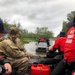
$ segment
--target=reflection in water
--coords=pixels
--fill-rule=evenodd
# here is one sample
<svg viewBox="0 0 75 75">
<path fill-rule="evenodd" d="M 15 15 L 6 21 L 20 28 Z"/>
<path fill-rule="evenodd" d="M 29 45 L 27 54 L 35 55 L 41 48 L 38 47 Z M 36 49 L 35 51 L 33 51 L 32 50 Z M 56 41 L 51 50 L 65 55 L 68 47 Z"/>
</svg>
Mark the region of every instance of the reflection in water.
<svg viewBox="0 0 75 75">
<path fill-rule="evenodd" d="M 27 44 L 25 44 L 25 48 L 28 53 L 33 54 L 40 55 L 44 55 L 44 57 L 46 53 L 36 53 L 36 49 L 37 47 L 36 42 L 30 42 Z M 50 47 L 53 45 L 54 41 L 50 41 L 51 46 Z"/>
</svg>

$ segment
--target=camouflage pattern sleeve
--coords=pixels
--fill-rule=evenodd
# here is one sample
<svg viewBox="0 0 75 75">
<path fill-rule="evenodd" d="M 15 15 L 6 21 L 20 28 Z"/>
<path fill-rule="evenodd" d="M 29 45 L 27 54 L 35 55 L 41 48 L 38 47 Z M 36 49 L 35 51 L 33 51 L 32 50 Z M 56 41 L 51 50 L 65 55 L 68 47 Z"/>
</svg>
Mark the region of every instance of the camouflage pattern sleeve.
<svg viewBox="0 0 75 75">
<path fill-rule="evenodd" d="M 1 42 L 0 43 L 0 50 L 1 48 L 0 53 L 2 53 L 7 56 L 13 58 L 19 58 L 27 56 L 25 52 L 20 50 L 20 49 L 17 48 L 19 47 L 14 46 L 12 42 L 9 40 L 5 40 Z"/>
<path fill-rule="evenodd" d="M 24 50 L 25 49 L 23 44 L 20 40 L 19 38 L 16 39 L 16 43 L 17 47 L 21 50 Z"/>
</svg>

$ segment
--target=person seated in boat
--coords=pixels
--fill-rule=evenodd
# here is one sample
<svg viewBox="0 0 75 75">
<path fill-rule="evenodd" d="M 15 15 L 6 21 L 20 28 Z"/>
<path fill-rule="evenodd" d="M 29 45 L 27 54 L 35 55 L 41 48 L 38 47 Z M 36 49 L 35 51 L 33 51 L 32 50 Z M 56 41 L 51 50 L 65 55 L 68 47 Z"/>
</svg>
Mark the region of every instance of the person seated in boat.
<svg viewBox="0 0 75 75">
<path fill-rule="evenodd" d="M 63 58 L 64 49 L 66 38 L 65 32 L 60 31 L 62 32 L 60 32 L 60 37 L 56 39 L 54 45 L 53 44 L 52 49 L 51 47 L 49 52 L 47 52 L 46 58 L 42 60 L 41 60 L 38 62 L 37 63 L 45 64 L 49 65 L 50 64 L 55 64 L 62 60 Z M 58 49 L 59 52 L 54 52 Z M 47 59 L 48 58 L 50 59 Z M 35 63 L 35 62 L 34 61 L 34 63 Z"/>
<path fill-rule="evenodd" d="M 24 47 L 22 44 L 22 47 L 20 42 L 19 44 L 19 39 L 17 39 L 17 35 L 19 32 L 18 28 L 14 27 L 12 28 L 11 28 L 8 34 L 8 38 L 3 40 L 3 41 L 0 42 L 0 50 L 1 48 L 0 53 L 1 54 L 5 56 L 6 56 L 6 58 L 10 61 L 12 68 L 17 68 L 17 72 L 16 70 L 17 74 L 15 75 L 25 75 L 26 72 L 28 67 L 28 61 L 30 57 L 26 52 Z"/>
<path fill-rule="evenodd" d="M 40 38 L 38 41 L 38 43 L 41 42 L 45 42 L 45 38 Z"/>
<path fill-rule="evenodd" d="M 12 73 L 12 68 L 9 60 L 7 59 L 5 59 L 7 58 L 1 55 L 0 56 L 0 69 L 2 69 L 2 71 L 0 71 L 0 75 L 8 75 Z"/>
<path fill-rule="evenodd" d="M 75 15 L 72 21 L 72 20 L 66 24 L 67 28 L 69 28 L 67 32 L 67 35 L 66 35 L 65 47 L 64 47 L 64 59 L 62 60 L 57 64 L 57 66 L 54 68 L 54 70 L 53 70 L 51 75 L 60 75 L 63 74 L 67 67 L 67 63 L 70 63 L 75 61 Z M 71 73 L 72 71 L 70 70 L 69 72 L 70 72 L 70 74 L 67 74 L 67 75 L 71 75 Z M 65 62 L 67 62 L 65 63 Z M 70 69 L 72 69 L 70 68 Z M 71 72 L 70 71 L 71 71 Z"/>
<path fill-rule="evenodd" d="M 4 75 L 8 75 L 12 72 L 12 68 L 9 60 L 8 59 L 7 60 L 5 56 L 0 54 L 0 67 L 3 68 L 2 66 L 4 66 L 4 70 L 6 70 L 4 72 L 6 73 L 3 73 Z M 2 19 L 0 19 L 0 42 L 4 40 L 5 39 L 4 35 L 8 33 L 8 30 L 4 28 L 4 25 Z M 0 75 L 2 75 L 2 72 L 4 71 L 1 72 L 0 70 Z M 1 47 L 0 49 L 1 51 Z"/>
<path fill-rule="evenodd" d="M 54 45 L 50 48 L 49 53 L 48 51 L 46 55 L 48 58 L 52 58 L 56 56 L 56 55 L 60 55 L 63 54 L 64 48 L 66 37 L 65 32 L 61 31 L 59 35 L 60 37 L 55 40 Z M 56 51 L 57 49 L 57 53 Z"/>
</svg>

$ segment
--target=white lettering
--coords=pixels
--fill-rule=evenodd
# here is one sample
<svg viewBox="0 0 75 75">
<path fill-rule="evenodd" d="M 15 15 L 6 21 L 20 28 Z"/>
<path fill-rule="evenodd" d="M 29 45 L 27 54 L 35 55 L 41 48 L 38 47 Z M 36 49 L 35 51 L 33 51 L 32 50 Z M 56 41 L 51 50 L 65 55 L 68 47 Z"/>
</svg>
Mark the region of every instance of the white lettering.
<svg viewBox="0 0 75 75">
<path fill-rule="evenodd" d="M 71 29 L 70 34 L 73 34 L 74 32 L 74 30 L 72 30 Z"/>
<path fill-rule="evenodd" d="M 66 43 L 72 43 L 72 39 L 68 39 L 67 38 Z"/>
<path fill-rule="evenodd" d="M 68 35 L 67 38 L 73 38 L 74 35 Z"/>
</svg>

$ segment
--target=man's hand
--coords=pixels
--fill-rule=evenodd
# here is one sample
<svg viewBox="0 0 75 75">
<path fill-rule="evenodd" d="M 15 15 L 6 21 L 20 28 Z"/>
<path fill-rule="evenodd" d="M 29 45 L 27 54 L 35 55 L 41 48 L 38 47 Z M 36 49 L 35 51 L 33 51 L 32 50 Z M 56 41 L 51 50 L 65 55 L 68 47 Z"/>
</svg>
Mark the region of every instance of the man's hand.
<svg viewBox="0 0 75 75">
<path fill-rule="evenodd" d="M 5 74 L 10 74 L 12 72 L 12 68 L 10 64 L 9 63 L 5 63 L 4 66 L 6 70 Z"/>
</svg>

